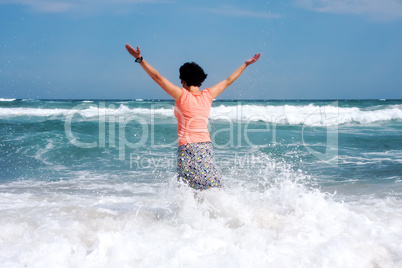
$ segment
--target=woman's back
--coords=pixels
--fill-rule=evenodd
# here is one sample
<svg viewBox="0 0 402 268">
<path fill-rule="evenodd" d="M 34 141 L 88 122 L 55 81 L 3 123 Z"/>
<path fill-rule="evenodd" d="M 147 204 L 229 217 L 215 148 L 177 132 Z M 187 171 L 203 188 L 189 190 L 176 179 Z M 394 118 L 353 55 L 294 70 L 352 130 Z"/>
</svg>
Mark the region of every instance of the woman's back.
<svg viewBox="0 0 402 268">
<path fill-rule="evenodd" d="M 208 119 L 212 102 L 212 97 L 208 89 L 202 90 L 200 95 L 195 95 L 183 88 L 181 97 L 175 101 L 175 109 L 174 113 L 177 119 L 177 124 L 179 141 L 178 146 L 189 143 L 206 142 L 211 142 L 208 130 Z"/>
</svg>

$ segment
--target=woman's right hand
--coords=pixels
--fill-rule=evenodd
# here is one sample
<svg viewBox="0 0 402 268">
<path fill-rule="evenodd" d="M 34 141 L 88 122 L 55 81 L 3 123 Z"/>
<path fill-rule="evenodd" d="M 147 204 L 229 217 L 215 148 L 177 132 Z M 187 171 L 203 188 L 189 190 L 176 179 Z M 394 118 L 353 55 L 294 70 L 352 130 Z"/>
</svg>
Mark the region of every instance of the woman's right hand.
<svg viewBox="0 0 402 268">
<path fill-rule="evenodd" d="M 137 50 L 136 50 L 128 44 L 125 45 L 125 46 L 128 52 L 135 58 L 136 58 L 136 59 L 141 57 L 141 53 L 139 48 L 137 45 Z"/>
<path fill-rule="evenodd" d="M 245 62 L 246 66 L 247 66 L 254 63 L 259 59 L 261 54 L 259 53 L 257 54 L 255 54 L 254 57 L 253 57 L 249 59 Z"/>
</svg>

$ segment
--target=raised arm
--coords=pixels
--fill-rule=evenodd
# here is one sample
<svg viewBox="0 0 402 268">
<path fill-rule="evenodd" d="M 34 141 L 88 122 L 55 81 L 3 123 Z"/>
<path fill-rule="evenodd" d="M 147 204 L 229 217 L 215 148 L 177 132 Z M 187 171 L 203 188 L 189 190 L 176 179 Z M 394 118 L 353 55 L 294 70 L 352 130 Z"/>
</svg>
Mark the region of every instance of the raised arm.
<svg viewBox="0 0 402 268">
<path fill-rule="evenodd" d="M 182 89 L 179 87 L 173 84 L 168 80 L 159 74 L 157 70 L 155 69 L 148 63 L 143 59 L 140 63 L 141 66 L 150 77 L 165 91 L 172 97 L 176 100 L 179 99 L 182 93 Z M 129 53 L 135 58 L 141 58 L 141 52 L 139 48 L 135 49 L 128 44 L 126 44 L 126 48 Z"/>
<path fill-rule="evenodd" d="M 260 52 L 259 54 L 255 54 L 254 57 L 253 57 L 248 60 L 242 65 L 226 79 L 219 83 L 209 88 L 209 90 L 213 98 L 215 98 L 219 95 L 230 85 L 239 77 L 246 68 L 248 66 L 251 64 L 255 63 L 260 57 Z"/>
</svg>

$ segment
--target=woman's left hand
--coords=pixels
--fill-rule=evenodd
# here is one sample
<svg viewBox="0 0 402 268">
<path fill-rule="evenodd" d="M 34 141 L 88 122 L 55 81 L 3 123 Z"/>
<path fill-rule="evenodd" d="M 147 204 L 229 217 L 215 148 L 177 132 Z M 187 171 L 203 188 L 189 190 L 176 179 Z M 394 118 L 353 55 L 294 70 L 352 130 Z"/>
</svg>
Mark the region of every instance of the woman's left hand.
<svg viewBox="0 0 402 268">
<path fill-rule="evenodd" d="M 128 52 L 135 58 L 136 58 L 136 59 L 141 57 L 141 53 L 139 48 L 137 45 L 137 50 L 136 50 L 128 44 L 125 45 L 125 46 Z"/>
</svg>

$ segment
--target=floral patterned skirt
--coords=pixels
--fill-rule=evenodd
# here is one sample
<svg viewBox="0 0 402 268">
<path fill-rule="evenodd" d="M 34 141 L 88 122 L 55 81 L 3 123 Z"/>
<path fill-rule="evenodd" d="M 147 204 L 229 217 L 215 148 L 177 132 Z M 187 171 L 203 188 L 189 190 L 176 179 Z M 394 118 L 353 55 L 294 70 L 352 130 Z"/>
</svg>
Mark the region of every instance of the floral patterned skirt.
<svg viewBox="0 0 402 268">
<path fill-rule="evenodd" d="M 178 180 L 184 182 L 194 189 L 203 190 L 213 187 L 221 187 L 220 176 L 213 157 L 213 148 L 211 142 L 202 142 L 198 143 L 191 143 L 182 145 L 178 147 L 177 160 L 177 164 Z"/>
</svg>

